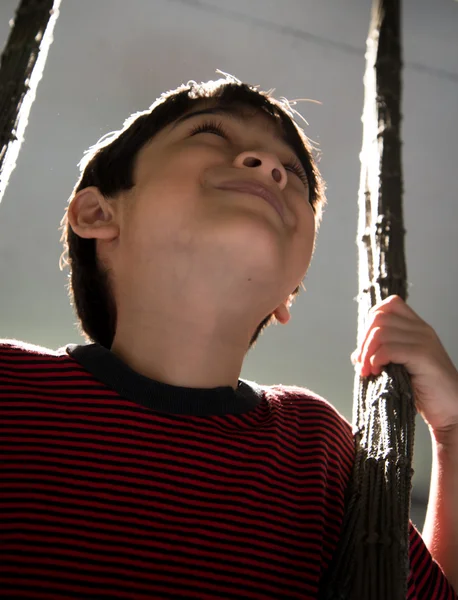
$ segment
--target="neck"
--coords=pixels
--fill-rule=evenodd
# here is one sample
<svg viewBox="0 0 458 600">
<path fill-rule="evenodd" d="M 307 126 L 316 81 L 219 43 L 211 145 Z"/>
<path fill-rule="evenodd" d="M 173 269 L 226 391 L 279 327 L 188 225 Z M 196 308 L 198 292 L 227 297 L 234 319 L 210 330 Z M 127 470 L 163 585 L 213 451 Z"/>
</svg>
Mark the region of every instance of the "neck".
<svg viewBox="0 0 458 600">
<path fill-rule="evenodd" d="M 199 329 L 197 320 L 186 323 L 183 319 L 177 324 L 162 314 L 158 320 L 145 319 L 136 313 L 127 320 L 118 314 L 117 332 L 110 350 L 136 372 L 154 380 L 176 386 L 194 388 L 212 388 L 229 386 L 236 390 L 245 355 L 251 338 L 249 333 L 237 336 L 234 332 L 234 327 L 225 326 L 225 331 L 211 328 L 204 333 Z"/>
</svg>

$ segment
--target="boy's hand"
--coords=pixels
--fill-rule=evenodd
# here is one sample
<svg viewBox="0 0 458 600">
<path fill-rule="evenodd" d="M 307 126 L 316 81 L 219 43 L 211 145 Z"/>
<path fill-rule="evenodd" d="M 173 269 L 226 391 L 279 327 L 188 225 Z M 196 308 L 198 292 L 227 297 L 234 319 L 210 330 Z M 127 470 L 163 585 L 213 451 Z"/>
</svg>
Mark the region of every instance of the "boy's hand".
<svg viewBox="0 0 458 600">
<path fill-rule="evenodd" d="M 446 441 L 449 436 L 458 437 L 458 371 L 440 341 L 435 331 L 424 321 L 398 295 L 392 295 L 369 310 L 368 326 L 361 347 L 353 352 L 351 359 L 361 377 L 380 374 L 384 365 L 391 363 L 402 364 L 410 375 L 416 408 L 430 428 L 437 439 Z"/>
</svg>

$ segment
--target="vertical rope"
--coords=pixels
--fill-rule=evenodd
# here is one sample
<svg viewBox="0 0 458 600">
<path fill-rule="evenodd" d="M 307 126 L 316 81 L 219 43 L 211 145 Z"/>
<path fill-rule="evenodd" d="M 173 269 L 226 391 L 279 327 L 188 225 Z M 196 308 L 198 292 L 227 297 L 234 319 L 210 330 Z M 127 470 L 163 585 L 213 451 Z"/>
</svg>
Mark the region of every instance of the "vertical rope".
<svg viewBox="0 0 458 600">
<path fill-rule="evenodd" d="M 52 34 L 58 15 L 58 10 L 61 0 L 22 0 L 19 4 L 9 37 L 1 57 L 0 70 L 0 204 L 11 174 L 14 169 L 23 138 L 32 104 L 35 98 L 37 86 L 41 78 L 52 39 Z"/>
<path fill-rule="evenodd" d="M 340 541 L 328 573 L 323 578 L 319 597 L 328 600 L 402 600 L 406 598 L 409 569 L 409 523 L 415 417 L 416 412 L 408 372 L 400 365 L 389 364 L 380 375 L 362 379 L 355 374 L 353 406 L 353 420 L 356 454 L 346 500 L 346 508 Z M 359 199 L 358 252 L 359 262 L 358 327 L 358 348 L 362 343 L 366 328 L 366 321 L 370 308 L 394 293 L 407 300 L 407 278 L 405 261 L 402 204 L 401 136 L 401 37 L 400 0 L 374 0 L 367 44 L 363 122 L 363 137 Z"/>
</svg>

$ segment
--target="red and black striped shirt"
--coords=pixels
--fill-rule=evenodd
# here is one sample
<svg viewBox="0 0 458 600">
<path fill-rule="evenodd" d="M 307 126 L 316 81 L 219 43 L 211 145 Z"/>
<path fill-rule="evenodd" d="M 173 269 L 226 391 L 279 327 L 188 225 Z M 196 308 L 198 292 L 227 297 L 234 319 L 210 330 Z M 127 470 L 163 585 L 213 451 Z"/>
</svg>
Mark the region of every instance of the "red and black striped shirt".
<svg viewBox="0 0 458 600">
<path fill-rule="evenodd" d="M 267 386 L 240 379 L 236 391 L 231 387 L 204 389 L 176 387 L 137 374 L 108 350 L 96 344 L 81 346 L 73 345 L 54 351 L 13 340 L 0 340 L 0 596 L 6 598 L 49 599 L 122 599 L 185 598 L 316 599 L 320 580 L 336 548 L 342 522 L 345 493 L 354 458 L 354 442 L 351 426 L 330 403 L 306 388 L 281 385 Z M 416 528 L 411 523 L 409 599 L 436 600 L 457 598 L 443 573 L 432 558 Z"/>
</svg>

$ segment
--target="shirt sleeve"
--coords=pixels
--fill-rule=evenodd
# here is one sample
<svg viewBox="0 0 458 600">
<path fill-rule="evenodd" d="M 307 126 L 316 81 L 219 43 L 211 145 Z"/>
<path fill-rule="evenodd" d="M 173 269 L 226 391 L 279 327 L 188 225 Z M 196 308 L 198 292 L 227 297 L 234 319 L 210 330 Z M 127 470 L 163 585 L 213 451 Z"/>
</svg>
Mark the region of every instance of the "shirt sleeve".
<svg viewBox="0 0 458 600">
<path fill-rule="evenodd" d="M 458 600 L 458 596 L 449 582 L 439 565 L 433 558 L 420 534 L 410 520 L 409 543 L 409 549 L 410 571 L 408 583 L 408 589 L 407 600 Z"/>
</svg>

